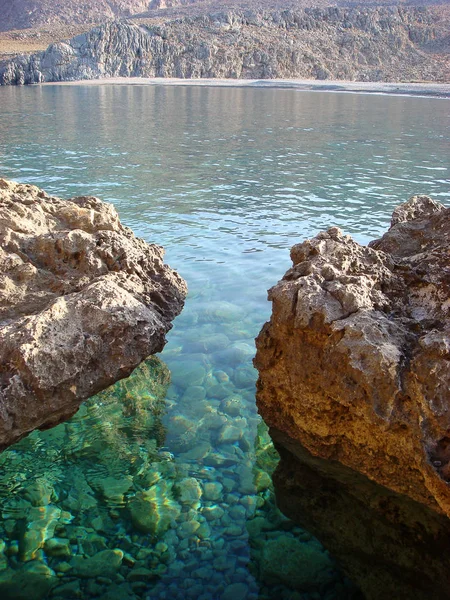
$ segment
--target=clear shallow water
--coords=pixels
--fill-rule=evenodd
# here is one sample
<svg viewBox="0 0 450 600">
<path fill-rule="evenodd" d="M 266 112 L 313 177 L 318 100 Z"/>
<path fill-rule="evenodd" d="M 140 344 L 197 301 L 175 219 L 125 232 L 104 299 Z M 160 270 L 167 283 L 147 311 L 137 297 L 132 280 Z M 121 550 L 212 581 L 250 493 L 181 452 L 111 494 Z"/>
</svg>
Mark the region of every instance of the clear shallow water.
<svg viewBox="0 0 450 600">
<path fill-rule="evenodd" d="M 95 399 L 70 423 L 45 433 L 37 433 L 2 455 L 0 540 L 6 542 L 0 557 L 0 590 L 20 597 L 83 598 L 198 598 L 207 599 L 270 598 L 352 598 L 353 590 L 337 571 L 319 544 L 307 533 L 293 527 L 276 512 L 268 473 L 275 462 L 256 413 L 254 397 L 253 340 L 271 311 L 265 293 L 289 267 L 289 246 L 331 225 L 338 225 L 362 243 L 379 235 L 387 228 L 393 207 L 417 192 L 445 201 L 448 193 L 448 100 L 269 90 L 126 86 L 84 87 L 0 88 L 0 176 L 36 184 L 61 197 L 91 193 L 115 204 L 123 221 L 147 240 L 165 245 L 167 261 L 188 281 L 190 292 L 186 306 L 168 337 L 169 341 L 161 357 L 172 371 L 172 385 L 166 391 L 164 366 L 154 364 L 144 378 Z M 55 574 L 61 581 L 51 591 L 44 586 Z M 21 585 L 14 575 L 32 583 L 20 596 Z M 296 553 L 296 568 L 290 568 L 288 558 Z"/>
</svg>

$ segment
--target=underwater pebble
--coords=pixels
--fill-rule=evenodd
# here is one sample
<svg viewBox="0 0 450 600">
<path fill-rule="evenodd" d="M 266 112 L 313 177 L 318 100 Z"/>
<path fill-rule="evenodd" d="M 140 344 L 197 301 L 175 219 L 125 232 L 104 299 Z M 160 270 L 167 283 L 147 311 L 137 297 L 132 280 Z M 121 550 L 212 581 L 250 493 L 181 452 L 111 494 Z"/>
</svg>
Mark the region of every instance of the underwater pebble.
<svg viewBox="0 0 450 600">
<path fill-rule="evenodd" d="M 196 532 L 196 535 L 201 539 L 209 539 L 209 538 L 211 534 L 211 529 L 209 525 L 205 522 L 206 523 L 202 523 Z"/>
<path fill-rule="evenodd" d="M 202 495 L 202 491 L 201 487 L 198 482 L 195 478 L 188 478 L 180 481 L 174 486 L 174 490 L 177 495 L 177 500 L 182 504 L 193 505 L 197 505 Z"/>
<path fill-rule="evenodd" d="M 183 523 L 179 526 L 177 530 L 179 537 L 183 539 L 191 536 L 199 529 L 200 525 L 197 521 L 188 521 Z"/>
<path fill-rule="evenodd" d="M 151 580 L 155 578 L 155 574 L 148 569 L 141 567 L 135 567 L 129 572 L 127 576 L 127 580 L 131 583 L 138 581 L 142 582 L 146 582 Z"/>
<path fill-rule="evenodd" d="M 45 541 L 44 550 L 47 556 L 58 557 L 66 557 L 71 556 L 71 550 L 69 546 L 70 542 L 68 539 L 58 538 L 51 538 Z"/>
<path fill-rule="evenodd" d="M 182 402 L 189 403 L 193 403 L 201 401 L 206 397 L 206 392 L 203 386 L 189 386 L 185 391 L 182 397 Z"/>
<path fill-rule="evenodd" d="M 134 526 L 139 530 L 145 533 L 150 533 L 154 535 L 160 535 L 169 528 L 173 520 L 179 516 L 181 510 L 180 505 L 172 499 L 171 487 L 165 480 L 161 480 L 158 484 L 146 491 L 138 492 L 134 498 L 128 503 L 131 519 Z"/>
<path fill-rule="evenodd" d="M 241 399 L 237 396 L 228 396 L 224 398 L 220 404 L 220 410 L 224 413 L 228 415 L 233 417 L 240 416 L 243 409 L 242 403 Z"/>
<path fill-rule="evenodd" d="M 35 481 L 26 487 L 24 494 L 24 499 L 28 500 L 32 505 L 36 507 L 45 506 L 50 504 L 53 491 L 53 489 L 49 482 L 40 479 Z"/>
<path fill-rule="evenodd" d="M 272 480 L 270 476 L 266 471 L 258 470 L 255 474 L 253 479 L 253 483 L 257 493 L 261 492 L 267 489 L 272 487 Z"/>
<path fill-rule="evenodd" d="M 74 556 L 70 562 L 73 568 L 73 574 L 82 578 L 101 577 L 115 574 L 122 563 L 123 556 L 123 552 L 117 548 L 113 550 L 104 550 L 89 558 L 84 558 L 80 556 Z"/>
<path fill-rule="evenodd" d="M 173 368 L 171 375 L 173 384 L 184 390 L 185 390 L 192 386 L 200 386 L 202 383 L 206 375 L 206 370 L 199 362 L 192 360 L 187 361 L 176 361 L 176 368 Z"/>
<path fill-rule="evenodd" d="M 223 415 L 221 415 L 216 412 L 210 412 L 204 416 L 201 420 L 199 424 L 199 428 L 208 430 L 209 431 L 221 428 L 227 421 L 227 418 Z"/>
<path fill-rule="evenodd" d="M 221 600 L 246 600 L 248 592 L 248 588 L 245 584 L 241 583 L 234 583 L 226 587 L 221 597 Z"/>
<path fill-rule="evenodd" d="M 237 503 L 238 501 L 239 503 L 239 495 L 236 493 L 230 493 L 225 496 L 225 501 L 228 505 L 232 505 Z"/>
<path fill-rule="evenodd" d="M 229 376 L 225 371 L 219 370 L 215 370 L 214 373 L 214 375 L 219 383 L 225 383 L 229 381 Z"/>
<path fill-rule="evenodd" d="M 237 367 L 234 372 L 233 381 L 237 388 L 254 388 L 257 380 L 258 374 L 256 369 L 250 365 L 243 365 Z"/>
<path fill-rule="evenodd" d="M 209 442 L 198 442 L 194 447 L 189 450 L 185 452 L 180 453 L 179 458 L 182 461 L 200 460 L 204 458 L 208 455 L 211 450 L 211 446 Z"/>
<path fill-rule="evenodd" d="M 227 301 L 214 301 L 210 300 L 207 308 L 198 312 L 198 318 L 199 322 L 218 322 L 222 324 L 227 322 L 235 324 L 234 323 L 242 321 L 245 315 L 243 308 Z"/>
<path fill-rule="evenodd" d="M 246 516 L 246 512 L 245 508 L 241 505 L 239 504 L 235 504 L 237 505 L 231 507 L 229 511 L 229 514 L 232 519 L 239 520 L 245 520 Z"/>
<path fill-rule="evenodd" d="M 224 477 L 222 480 L 223 488 L 224 486 L 225 491 L 230 492 L 236 487 L 237 483 L 236 481 L 228 477 Z"/>
<path fill-rule="evenodd" d="M 225 424 L 220 430 L 217 439 L 217 444 L 227 444 L 232 443 L 238 441 L 241 437 L 245 430 L 241 429 L 238 425 Z"/>
<path fill-rule="evenodd" d="M 58 580 L 57 580 L 55 572 L 42 562 L 38 561 L 30 561 L 16 570 L 8 569 L 0 574 L 0 590 L 1 598 L 9 599 L 32 600 L 43 600 Z"/>
<path fill-rule="evenodd" d="M 212 357 L 216 365 L 220 363 L 231 365 L 233 367 L 238 367 L 243 363 L 251 361 L 255 354 L 255 345 L 251 346 L 244 342 L 235 342 L 225 350 L 215 353 Z"/>
<path fill-rule="evenodd" d="M 222 484 L 215 482 L 209 482 L 204 485 L 204 496 L 205 500 L 213 501 L 218 500 L 221 496 L 223 488 Z"/>
<path fill-rule="evenodd" d="M 214 506 L 207 506 L 203 507 L 202 512 L 202 513 L 208 521 L 211 521 L 221 519 L 221 517 L 225 514 L 223 509 L 216 505 L 212 505 Z"/>
<path fill-rule="evenodd" d="M 217 384 L 212 386 L 208 388 L 206 394 L 209 399 L 213 399 L 214 398 L 220 400 L 227 398 L 231 394 L 233 390 L 230 384 L 223 383 Z"/>
<path fill-rule="evenodd" d="M 239 488 L 239 492 L 246 495 L 255 493 L 255 487 L 253 481 L 253 472 L 246 470 L 240 472 Z"/>
<path fill-rule="evenodd" d="M 194 576 L 204 580 L 209 580 L 211 576 L 211 569 L 207 567 L 202 567 L 192 572 L 193 576 Z M 202 593 L 203 589 L 203 587 L 201 591 Z"/>
<path fill-rule="evenodd" d="M 230 345 L 230 340 L 225 334 L 221 333 L 216 333 L 213 335 L 202 335 L 199 339 L 199 335 L 197 335 L 197 340 L 189 343 L 188 347 L 188 351 L 191 352 L 209 353 L 224 349 Z M 185 346 L 183 346 L 183 350 L 185 350 Z"/>
<path fill-rule="evenodd" d="M 327 555 L 308 544 L 304 544 L 292 537 L 283 535 L 272 540 L 266 541 L 262 547 L 262 557 L 260 563 L 260 576 L 267 583 L 279 582 L 295 588 L 307 591 L 317 590 L 320 586 L 330 582 L 333 578 L 333 564 Z"/>
<path fill-rule="evenodd" d="M 216 571 L 222 572 L 223 571 L 234 568 L 235 564 L 235 563 L 234 559 L 227 556 L 225 556 L 221 554 L 221 555 L 216 558 L 213 562 L 213 565 Z"/>
<path fill-rule="evenodd" d="M 230 537 L 236 537 L 240 536 L 243 532 L 242 528 L 240 525 L 236 524 L 232 524 L 225 528 L 224 533 L 226 535 Z"/>
<path fill-rule="evenodd" d="M 203 585 L 199 584 L 196 584 L 189 588 L 187 588 L 187 594 L 189 597 L 197 599 L 203 592 Z M 207 573 L 206 578 L 209 577 Z"/>
<path fill-rule="evenodd" d="M 55 566 L 55 571 L 62 573 L 66 573 L 72 569 L 72 566 L 67 562 L 64 561 Z"/>
<path fill-rule="evenodd" d="M 79 580 L 73 580 L 75 581 L 68 582 L 61 585 L 52 590 L 52 594 L 58 596 L 62 598 L 81 598 L 82 594 Z"/>
<path fill-rule="evenodd" d="M 124 505 L 124 496 L 133 485 L 133 480 L 131 476 L 126 477 L 119 479 L 109 476 L 109 477 L 97 479 L 92 483 L 93 487 L 101 492 L 107 503 L 111 502 L 120 506 Z M 93 528 L 98 529 L 101 527 L 99 526 Z"/>
</svg>

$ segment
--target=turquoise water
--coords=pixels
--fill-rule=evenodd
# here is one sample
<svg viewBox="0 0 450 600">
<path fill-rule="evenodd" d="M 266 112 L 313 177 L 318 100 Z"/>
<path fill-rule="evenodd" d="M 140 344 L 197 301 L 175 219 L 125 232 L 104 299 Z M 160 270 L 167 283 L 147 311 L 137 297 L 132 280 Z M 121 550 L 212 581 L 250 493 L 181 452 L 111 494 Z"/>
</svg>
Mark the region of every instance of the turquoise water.
<svg viewBox="0 0 450 600">
<path fill-rule="evenodd" d="M 115 204 L 123 221 L 148 241 L 165 245 L 167 262 L 187 280 L 190 291 L 184 312 L 176 320 L 160 362 L 151 360 L 128 382 L 90 400 L 72 421 L 47 432 L 35 433 L 0 456 L 0 596 L 14 598 L 193 599 L 210 600 L 277 598 L 293 600 L 356 598 L 356 593 L 317 541 L 277 513 L 268 474 L 277 462 L 255 408 L 254 338 L 271 312 L 265 293 L 289 267 L 289 246 L 331 225 L 338 225 L 364 244 L 387 228 L 393 207 L 415 193 L 424 193 L 444 202 L 448 193 L 448 100 L 275 90 L 129 86 L 55 87 L 0 88 L 0 176 L 34 184 L 63 197 L 90 193 Z"/>
</svg>

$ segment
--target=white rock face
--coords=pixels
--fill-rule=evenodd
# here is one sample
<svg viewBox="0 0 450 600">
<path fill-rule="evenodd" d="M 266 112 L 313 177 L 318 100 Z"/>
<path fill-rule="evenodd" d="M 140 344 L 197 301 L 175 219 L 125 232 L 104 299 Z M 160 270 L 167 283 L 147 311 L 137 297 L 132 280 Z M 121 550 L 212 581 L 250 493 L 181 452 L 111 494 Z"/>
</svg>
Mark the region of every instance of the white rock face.
<svg viewBox="0 0 450 600">
<path fill-rule="evenodd" d="M 28 56 L 19 56 L 0 69 L 0 83 L 5 85 L 118 77 L 234 78 L 267 78 L 341 79 L 359 81 L 445 81 L 448 77 L 445 71 L 445 62 L 439 53 L 448 46 L 445 20 L 431 9 L 417 8 L 331 8 L 273 10 L 231 10 L 188 18 L 182 18 L 152 26 L 139 25 L 132 22 L 111 22 L 95 28 L 68 41 L 52 44 L 46 51 Z M 434 44 L 436 55 L 429 52 L 428 44 Z"/>
</svg>

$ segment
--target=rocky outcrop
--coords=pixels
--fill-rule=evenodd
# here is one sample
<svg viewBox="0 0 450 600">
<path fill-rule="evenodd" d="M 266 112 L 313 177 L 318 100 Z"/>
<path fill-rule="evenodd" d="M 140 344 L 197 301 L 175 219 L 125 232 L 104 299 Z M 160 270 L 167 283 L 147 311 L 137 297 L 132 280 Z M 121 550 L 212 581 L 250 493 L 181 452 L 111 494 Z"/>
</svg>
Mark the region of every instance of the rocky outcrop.
<svg viewBox="0 0 450 600">
<path fill-rule="evenodd" d="M 21 29 L 56 24 L 65 24 L 95 23 L 110 19 L 127 17 L 148 10 L 150 0 L 44 0 L 0 0 L 0 10 L 2 17 L 0 25 L 0 31 L 5 31 L 13 29 Z"/>
<path fill-rule="evenodd" d="M 346 537 L 345 526 L 359 533 L 349 539 L 343 562 L 355 579 L 355 573 L 347 558 L 356 548 L 367 564 L 356 575 L 356 581 L 369 598 L 412 597 L 399 592 L 398 579 L 416 573 L 416 580 L 433 581 L 439 588 L 433 597 L 443 598 L 448 589 L 448 564 L 432 573 L 434 552 L 448 540 L 450 508 L 450 271 L 449 266 L 450 210 L 424 196 L 415 197 L 394 211 L 391 229 L 380 239 L 363 248 L 335 227 L 291 249 L 293 266 L 269 293 L 274 313 L 257 338 L 258 406 L 283 457 L 276 477 L 280 505 L 292 516 L 307 515 L 307 498 L 316 497 L 315 512 L 320 504 L 330 519 L 332 500 L 338 508 L 345 495 L 348 512 L 341 510 L 335 537 Z M 391 595 L 373 579 L 368 585 L 370 565 L 385 574 L 393 591 Z M 321 533 L 312 519 L 313 531 L 330 546 L 330 521 Z M 292 490 L 303 488 L 303 509 L 293 503 Z M 398 543 L 398 553 L 388 550 L 386 530 Z M 374 508 L 377 517 L 358 520 L 364 505 L 369 513 Z"/>
<path fill-rule="evenodd" d="M 113 22 L 95 28 L 68 41 L 52 44 L 46 51 L 28 56 L 19 56 L 1 68 L 0 83 L 4 85 L 105 78 L 118 76 L 198 78 L 291 78 L 340 79 L 366 81 L 411 81 L 415 80 L 446 81 L 448 74 L 445 52 L 448 42 L 445 20 L 437 10 L 421 8 L 308 8 L 301 10 L 232 10 L 170 21 L 157 25 L 146 25 L 129 22 Z"/>
<path fill-rule="evenodd" d="M 73 415 L 82 401 L 126 375 L 146 357 L 162 350 L 172 320 L 182 310 L 187 286 L 178 274 L 163 264 L 163 249 L 135 237 L 131 230 L 122 225 L 114 208 L 93 197 L 79 197 L 67 200 L 52 197 L 35 187 L 0 180 L 0 284 L 2 292 L 0 299 L 0 450 L 34 430 L 51 427 Z"/>
</svg>

